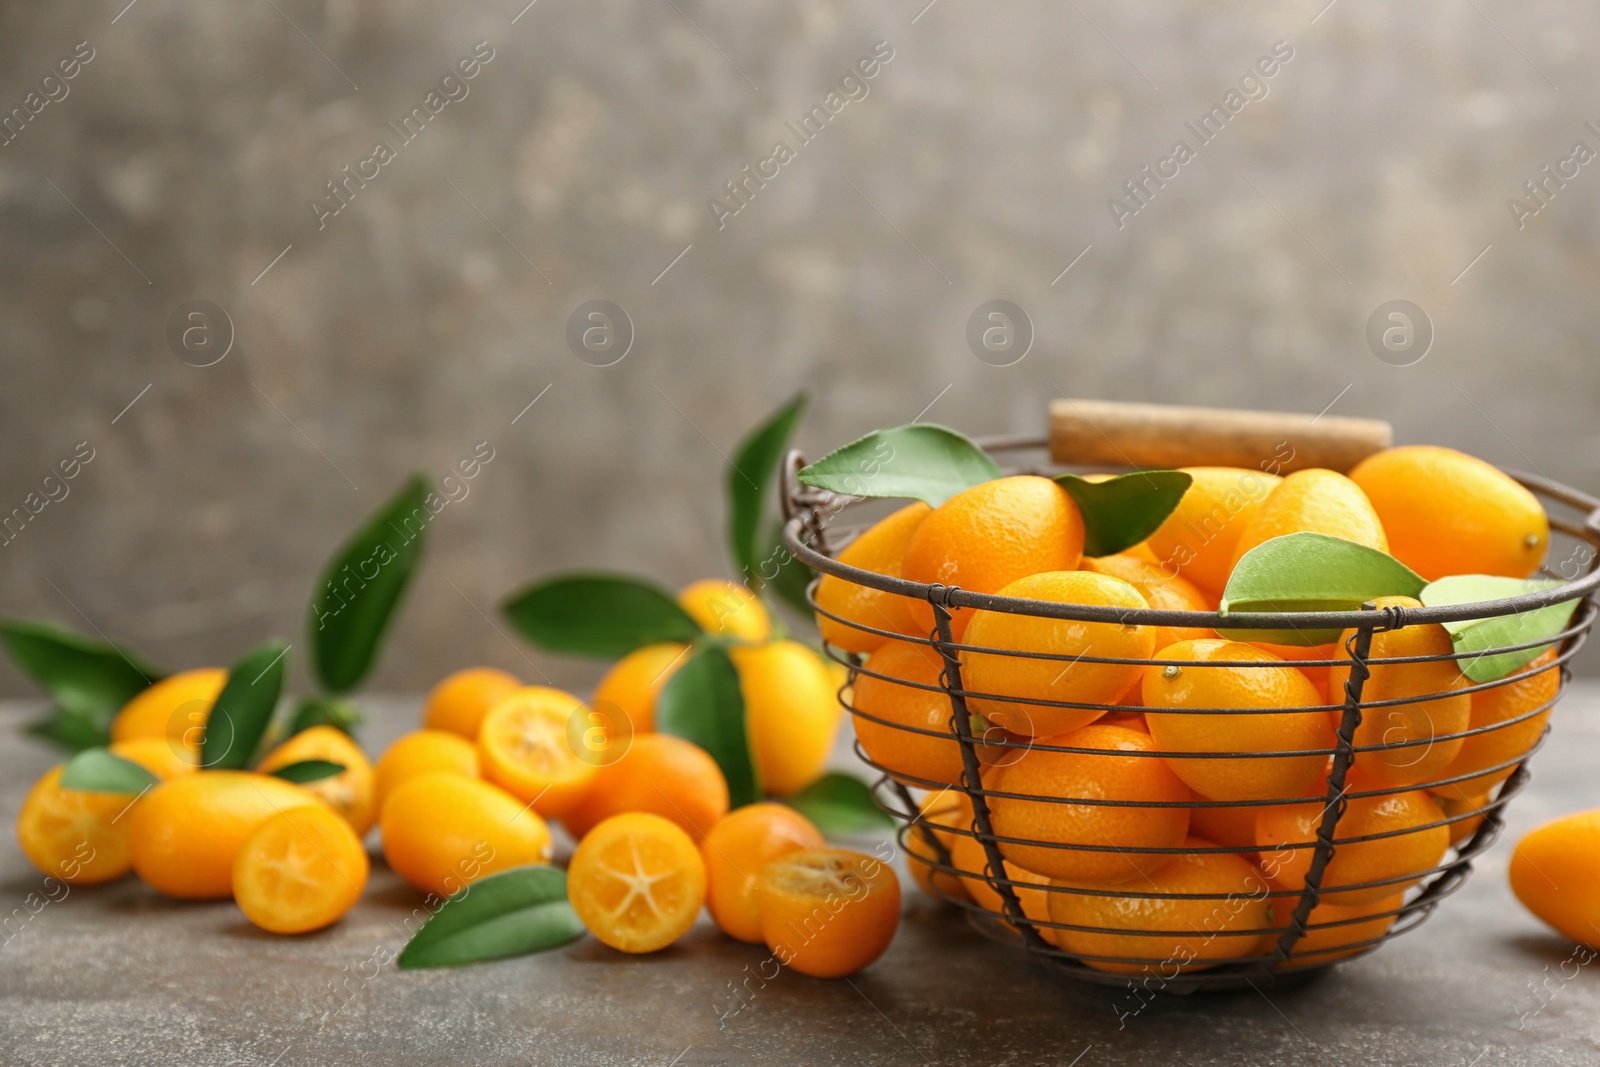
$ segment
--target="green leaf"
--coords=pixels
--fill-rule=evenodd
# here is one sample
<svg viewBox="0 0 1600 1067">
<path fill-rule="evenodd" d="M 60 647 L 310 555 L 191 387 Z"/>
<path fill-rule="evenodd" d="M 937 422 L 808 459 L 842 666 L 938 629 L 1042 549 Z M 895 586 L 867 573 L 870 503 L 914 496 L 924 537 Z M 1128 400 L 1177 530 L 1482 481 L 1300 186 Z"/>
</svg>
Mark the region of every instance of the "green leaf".
<svg viewBox="0 0 1600 1067">
<path fill-rule="evenodd" d="M 729 789 L 731 807 L 736 808 L 760 799 L 760 789 L 746 732 L 745 706 L 738 673 L 727 651 L 713 644 L 703 644 L 669 679 L 656 700 L 656 726 L 659 731 L 689 740 L 707 751 L 722 770 Z"/>
<path fill-rule="evenodd" d="M 339 549 L 321 576 L 312 600 L 309 623 L 312 669 L 321 684 L 334 694 L 353 689 L 372 668 L 387 628 L 421 558 L 428 526 L 434 514 L 425 506 L 429 491 L 422 475 L 415 475 Z"/>
<path fill-rule="evenodd" d="M 728 468 L 726 485 L 729 508 L 729 546 L 735 568 L 742 574 L 752 575 L 762 560 L 767 546 L 762 539 L 764 515 L 768 504 L 772 482 L 795 429 L 810 399 L 809 394 L 803 390 L 741 442 Z"/>
<path fill-rule="evenodd" d="M 344 764 L 320 759 L 309 759 L 288 764 L 271 771 L 269 775 L 299 784 L 304 784 L 336 776 L 344 772 L 346 768 Z"/>
<path fill-rule="evenodd" d="M 1084 555 L 1094 557 L 1118 553 L 1142 541 L 1157 529 L 1173 511 L 1194 479 L 1188 473 L 1170 470 L 1153 470 L 1125 474 L 1095 483 L 1077 474 L 1063 474 L 1053 479 L 1063 486 L 1079 507 L 1085 526 Z"/>
<path fill-rule="evenodd" d="M 806 590 L 817 573 L 794 557 L 781 543 L 781 522 L 773 527 L 770 540 L 771 547 L 767 555 L 763 557 L 762 572 L 763 577 L 776 566 L 776 573 L 765 579 L 765 588 L 770 590 L 783 602 L 787 604 L 808 621 L 814 623 L 814 610 L 806 599 Z"/>
<path fill-rule="evenodd" d="M 1496 681 L 1529 664 L 1551 646 L 1546 644 L 1518 651 L 1488 654 L 1488 650 L 1550 638 L 1566 628 L 1579 601 L 1575 599 L 1511 615 L 1444 623 L 1457 652 L 1472 655 L 1457 661 L 1462 671 L 1473 683 Z M 1560 581 L 1525 579 L 1483 575 L 1460 575 L 1444 577 L 1428 585 L 1418 597 L 1427 606 L 1461 605 L 1508 598 L 1559 587 Z"/>
<path fill-rule="evenodd" d="M 71 752 L 76 752 L 95 747 L 104 747 L 110 743 L 109 724 L 105 716 L 97 717 L 53 707 L 49 713 L 25 726 L 26 733 L 57 745 Z"/>
<path fill-rule="evenodd" d="M 1225 613 L 1359 610 L 1363 603 L 1384 596 L 1419 596 L 1427 582 L 1389 554 L 1347 540 L 1317 533 L 1301 532 L 1270 539 L 1247 552 L 1236 565 L 1224 591 L 1220 610 Z M 1338 639 L 1339 630 L 1217 629 L 1220 636 L 1237 640 L 1304 646 L 1326 644 Z"/>
<path fill-rule="evenodd" d="M 702 636 L 702 630 L 669 593 L 656 586 L 627 576 L 601 573 L 575 573 L 542 580 L 522 589 L 504 604 L 502 610 L 522 635 L 541 648 L 554 652 L 616 659 L 647 644 L 672 641 L 687 642 Z"/>
<path fill-rule="evenodd" d="M 9 620 L 0 622 L 0 639 L 17 667 L 39 685 L 64 713 L 83 721 L 71 724 L 74 735 L 81 724 L 94 723 L 99 730 L 107 729 L 115 712 L 146 687 L 165 676 L 163 671 L 105 641 L 96 640 L 52 624 L 31 620 Z"/>
<path fill-rule="evenodd" d="M 846 836 L 876 830 L 893 825 L 893 820 L 874 802 L 869 786 L 859 778 L 840 772 L 831 772 L 824 775 L 800 792 L 784 801 L 809 819 L 826 836 Z"/>
<path fill-rule="evenodd" d="M 478 879 L 447 900 L 410 940 L 396 960 L 403 970 L 483 961 L 548 950 L 570 943 L 586 932 L 568 900 L 565 872 L 551 866 L 537 865 L 514 868 Z"/>
<path fill-rule="evenodd" d="M 345 698 L 314 695 L 300 698 L 282 735 L 283 740 L 318 725 L 330 725 L 347 734 L 352 734 L 355 727 L 363 721 L 362 712 L 356 704 Z"/>
<path fill-rule="evenodd" d="M 63 789 L 122 794 L 138 794 L 159 782 L 158 778 L 139 764 L 113 754 L 106 748 L 91 748 L 77 754 L 65 764 L 59 783 Z"/>
<path fill-rule="evenodd" d="M 275 710 L 284 681 L 288 648 L 280 641 L 270 641 L 248 652 L 230 668 L 227 680 L 207 718 L 201 750 L 201 767 L 207 769 L 244 769 L 250 765 Z"/>
<path fill-rule="evenodd" d="M 802 469 L 797 477 L 804 484 L 855 497 L 920 499 L 935 507 L 967 488 L 1001 476 L 996 463 L 966 436 L 942 426 L 918 423 L 870 433 Z"/>
</svg>

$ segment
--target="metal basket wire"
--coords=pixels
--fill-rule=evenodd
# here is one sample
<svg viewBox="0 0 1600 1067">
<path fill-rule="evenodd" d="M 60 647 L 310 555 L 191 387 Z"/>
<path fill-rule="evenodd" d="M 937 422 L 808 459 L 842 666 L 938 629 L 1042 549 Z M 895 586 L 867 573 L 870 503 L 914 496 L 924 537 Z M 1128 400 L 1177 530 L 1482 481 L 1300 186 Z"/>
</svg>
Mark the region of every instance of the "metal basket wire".
<svg viewBox="0 0 1600 1067">
<path fill-rule="evenodd" d="M 872 629 L 817 607 L 815 581 L 807 594 L 814 609 L 841 626 L 932 648 L 943 663 L 938 685 L 952 706 L 946 734 L 877 718 L 853 705 L 853 683 L 865 674 L 899 685 L 916 684 L 867 670 L 861 657 L 825 643 L 828 654 L 853 672 L 839 698 L 858 720 L 958 742 L 963 772 L 956 785 L 890 773 L 857 742 L 857 755 L 883 773 L 873 788 L 878 803 L 900 821 L 899 843 L 926 864 L 936 895 L 966 910 L 971 923 L 990 937 L 1021 944 L 1032 956 L 1084 981 L 1177 992 L 1273 983 L 1308 974 L 1369 951 L 1418 925 L 1468 878 L 1473 858 L 1491 846 L 1500 832 L 1503 808 L 1528 782 L 1527 759 L 1548 734 L 1549 723 L 1531 747 L 1502 763 L 1463 775 L 1395 786 L 1348 778 L 1356 754 L 1450 741 L 1510 728 L 1550 711 L 1571 679 L 1568 664 L 1583 644 L 1597 611 L 1592 597 L 1600 581 L 1600 500 L 1537 476 L 1506 472 L 1545 501 L 1553 531 L 1586 548 L 1578 577 L 1544 572 L 1564 584 L 1548 590 L 1479 604 L 1416 608 L 1364 606 L 1362 611 L 1241 614 L 1106 607 L 1019 599 L 923 584 L 842 565 L 833 557 L 857 531 L 831 521 L 860 500 L 801 485 L 795 477 L 805 460 L 791 451 L 783 469 L 784 545 L 792 555 L 818 572 L 878 590 L 928 601 L 936 624 L 928 638 Z M 1069 657 L 960 644 L 952 636 L 952 609 L 980 609 L 1046 618 L 1153 626 L 1270 630 L 1293 628 L 1350 631 L 1343 659 L 1290 659 L 1274 666 L 1349 668 L 1343 703 L 1261 710 L 1184 708 L 1183 714 L 1339 714 L 1335 748 L 1288 752 L 1138 752 L 1121 754 L 1164 759 L 1254 759 L 1290 756 L 1331 756 L 1326 794 L 1292 799 L 1166 802 L 1009 793 L 984 786 L 983 765 L 1035 750 L 1088 754 L 1102 752 L 1012 737 L 975 736 L 969 697 L 1116 713 L 1162 714 L 1162 708 L 1080 704 L 979 693 L 963 688 L 961 652 L 1029 659 L 1073 659 Z M 1005 845 L 1147 854 L 1230 853 L 1253 861 L 1261 846 L 1142 848 L 1040 841 L 997 835 L 991 820 L 993 798 L 1106 807 L 1246 808 L 1291 803 L 1323 804 L 1314 840 L 1277 845 L 1278 850 L 1311 850 L 1302 890 L 1264 882 L 1262 897 L 1273 901 L 1271 927 L 1212 931 L 1208 937 L 1252 937 L 1251 951 L 1205 958 L 1203 970 L 1150 955 L 1073 954 L 1054 944 L 1056 931 L 1151 939 L 1153 947 L 1183 930 L 1078 925 L 1026 916 L 1018 890 L 1151 900 L 1188 900 L 1228 905 L 1238 894 L 1144 892 L 1133 882 L 1096 886 L 1028 883 L 1009 877 L 1002 852 Z M 1516 675 L 1462 689 L 1363 703 L 1362 692 L 1372 666 L 1462 659 L 1463 654 L 1378 658 L 1370 656 L 1374 634 L 1409 626 L 1503 616 L 1577 599 L 1579 603 L 1564 631 L 1552 638 L 1487 651 L 1492 654 L 1556 643 L 1556 698 L 1505 721 L 1426 738 L 1366 746 L 1354 744 L 1362 716 L 1380 709 L 1497 688 L 1520 678 Z M 1427 790 L 1502 771 L 1510 772 L 1487 802 L 1425 824 L 1361 835 L 1338 833 L 1350 801 Z M 1428 868 L 1388 878 L 1323 887 L 1324 872 L 1341 847 L 1447 827 L 1477 819 L 1481 824 Z M 1397 908 L 1313 923 L 1310 914 L 1324 897 L 1386 887 L 1405 894 Z M 971 802 L 971 824 L 930 823 L 908 789 L 951 790 Z M 945 888 L 956 879 L 982 881 L 1002 903 L 998 913 Z M 982 870 L 958 868 L 946 842 L 965 837 L 982 844 Z M 1041 450 L 1045 441 L 1015 438 L 979 442 L 994 455 Z M 1085 656 L 1081 661 L 1146 666 L 1206 667 L 1203 662 Z M 1295 948 L 1310 932 L 1335 938 L 1296 958 Z M 1053 474 L 1063 468 L 1012 462 L 1007 472 Z M 1394 919 L 1373 937 L 1372 922 Z M 1338 936 L 1348 926 L 1356 936 Z"/>
</svg>

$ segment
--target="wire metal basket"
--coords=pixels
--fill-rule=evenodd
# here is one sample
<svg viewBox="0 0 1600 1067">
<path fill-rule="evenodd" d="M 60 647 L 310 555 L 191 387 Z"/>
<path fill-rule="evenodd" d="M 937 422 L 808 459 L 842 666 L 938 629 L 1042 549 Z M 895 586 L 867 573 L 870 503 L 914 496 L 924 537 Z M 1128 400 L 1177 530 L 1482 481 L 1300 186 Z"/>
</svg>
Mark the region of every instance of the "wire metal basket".
<svg viewBox="0 0 1600 1067">
<path fill-rule="evenodd" d="M 875 762 L 857 741 L 856 753 L 882 773 L 873 790 L 879 804 L 900 821 L 899 843 L 923 865 L 933 893 L 966 910 L 972 925 L 1083 981 L 1177 991 L 1268 984 L 1311 973 L 1366 952 L 1418 925 L 1469 876 L 1472 860 L 1497 840 L 1504 807 L 1528 782 L 1527 758 L 1548 732 L 1548 721 L 1532 745 L 1493 767 L 1398 786 L 1350 775 L 1356 756 L 1483 735 L 1546 718 L 1571 677 L 1567 665 L 1582 645 L 1597 612 L 1592 596 L 1599 583 L 1600 500 L 1537 476 L 1507 471 L 1545 503 L 1553 533 L 1567 540 L 1570 575 L 1544 571 L 1561 586 L 1502 600 L 1457 606 L 1250 614 L 1118 608 L 1011 598 L 904 580 L 841 564 L 835 556 L 859 530 L 836 519 L 862 501 L 800 484 L 796 477 L 805 460 L 792 451 L 783 466 L 784 545 L 796 559 L 826 576 L 930 603 L 936 625 L 927 638 L 873 629 L 818 608 L 814 581 L 808 595 L 814 609 L 841 626 L 930 648 L 942 664 L 937 685 L 952 712 L 945 730 L 928 730 L 883 719 L 854 706 L 854 682 L 868 676 L 903 686 L 906 680 L 873 673 L 862 657 L 826 643 L 827 653 L 852 671 L 839 697 L 858 722 L 950 740 L 959 745 L 962 773 L 957 783 L 920 779 Z M 1093 623 L 1261 631 L 1293 628 L 1346 631 L 1342 659 L 1287 659 L 1271 666 L 1348 668 L 1348 682 L 1329 704 L 1271 709 L 1272 713 L 1337 716 L 1336 745 L 1286 754 L 1331 759 L 1325 794 L 1289 799 L 1168 802 L 1008 792 L 992 769 L 1036 751 L 1105 755 L 1104 750 L 1076 748 L 991 730 L 969 707 L 970 699 L 1014 699 L 963 687 L 963 654 L 1038 659 L 1070 658 L 959 643 L 952 633 L 952 611 L 970 609 Z M 1296 803 L 1321 805 L 1314 836 L 1278 845 L 1271 855 L 1303 869 L 1303 887 L 1288 887 L 1263 879 L 1259 896 L 1270 903 L 1270 925 L 1201 924 L 1123 927 L 1058 921 L 1049 905 L 1055 894 L 1104 897 L 1126 910 L 1154 900 L 1191 901 L 1217 911 L 1239 906 L 1240 893 L 1164 892 L 1136 880 L 1098 885 L 1020 877 L 1003 853 L 1023 847 L 1149 855 L 1219 853 L 1266 862 L 1261 843 L 1157 848 L 1028 839 L 995 832 L 995 800 L 1113 809 L 1170 807 L 1243 809 Z M 1462 659 L 1464 654 L 1374 658 L 1373 636 L 1405 627 L 1508 615 L 1579 599 L 1566 629 L 1553 638 L 1488 651 L 1488 655 L 1555 643 L 1556 697 L 1501 722 L 1428 738 L 1360 745 L 1355 736 L 1364 716 L 1441 697 L 1491 690 L 1527 677 L 1523 673 L 1464 689 L 1362 701 L 1373 666 Z M 1351 803 L 1446 787 L 1489 772 L 1505 778 L 1491 795 L 1422 824 L 1371 833 L 1339 833 Z M 1437 834 L 1444 827 L 1453 843 L 1428 867 L 1324 886 L 1331 862 L 1357 845 L 1415 834 Z M 979 442 L 1011 473 L 1058 474 L 1060 465 L 1026 459 L 1049 442 L 1018 438 Z M 934 821 L 909 790 L 948 791 L 971 809 L 971 819 Z M 1132 752 L 1135 758 L 1249 760 L 1285 756 L 1285 752 Z M 1076 704 L 1028 698 L 1027 704 L 1149 717 L 1173 710 L 1146 706 Z M 1149 667 L 1206 667 L 1204 662 L 1083 657 L 1086 661 Z M 1204 954 L 1175 959 L 1157 950 L 1206 937 Z M 964 838 L 981 844 L 981 862 L 956 863 L 951 850 Z M 1375 895 L 1388 902 L 1347 913 L 1317 907 Z M 1234 708 L 1184 709 L 1183 714 L 1249 714 Z M 962 887 L 983 890 L 993 908 L 974 902 Z M 1114 951 L 1092 951 L 1098 939 Z"/>
</svg>

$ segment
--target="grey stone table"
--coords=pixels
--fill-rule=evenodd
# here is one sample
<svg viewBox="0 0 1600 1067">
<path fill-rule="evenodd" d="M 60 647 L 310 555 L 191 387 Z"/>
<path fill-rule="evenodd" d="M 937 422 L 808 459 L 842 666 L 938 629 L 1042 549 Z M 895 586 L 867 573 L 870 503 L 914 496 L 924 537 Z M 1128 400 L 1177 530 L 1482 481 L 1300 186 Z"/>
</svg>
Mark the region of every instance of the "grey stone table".
<svg viewBox="0 0 1600 1067">
<path fill-rule="evenodd" d="M 706 919 L 668 951 L 644 958 L 623 957 L 588 938 L 548 954 L 451 970 L 400 972 L 389 961 L 405 939 L 405 922 L 422 901 L 377 859 L 366 896 L 342 923 L 321 933 L 287 939 L 258 932 L 231 903 L 183 904 L 164 900 L 130 878 L 102 888 L 75 890 L 12 929 L 0 950 L 0 1064 L 169 1065 L 432 1064 L 852 1064 L 961 1065 L 1370 1064 L 1448 1067 L 1600 1063 L 1600 977 L 1571 961 L 1573 947 L 1521 910 L 1506 886 L 1507 840 L 1501 839 L 1466 885 L 1425 926 L 1379 951 L 1293 988 L 1158 998 L 1134 1016 L 1126 992 L 1075 984 L 986 939 L 910 888 L 900 933 L 886 956 L 852 980 L 818 981 L 786 972 L 760 989 L 741 1011 L 718 1020 L 734 1002 L 732 991 L 768 954 L 722 938 Z M 1589 755 L 1600 733 L 1600 687 L 1576 687 L 1557 713 L 1555 735 L 1536 761 L 1533 783 L 1510 811 L 1510 838 L 1556 814 L 1600 805 L 1600 782 Z M 28 784 L 52 763 L 52 754 L 15 732 L 30 707 L 0 704 L 0 818 L 0 910 L 9 913 L 43 882 L 21 856 L 9 828 Z M 416 701 L 380 701 L 365 738 L 379 746 L 415 723 Z"/>
</svg>

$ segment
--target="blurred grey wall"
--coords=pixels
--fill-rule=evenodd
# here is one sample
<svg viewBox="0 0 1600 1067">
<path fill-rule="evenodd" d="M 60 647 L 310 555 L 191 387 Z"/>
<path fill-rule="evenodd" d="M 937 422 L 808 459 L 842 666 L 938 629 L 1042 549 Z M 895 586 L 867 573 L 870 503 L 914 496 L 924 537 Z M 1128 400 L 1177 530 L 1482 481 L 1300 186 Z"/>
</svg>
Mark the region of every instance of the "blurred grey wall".
<svg viewBox="0 0 1600 1067">
<path fill-rule="evenodd" d="M 1600 9 L 1578 3 L 1199 2 L 1128 6 L 1099 0 L 991 5 L 962 0 L 756 5 L 718 0 L 419 2 L 415 0 L 112 0 L 87 4 L 5 3 L 0 11 L 0 106 L 11 119 L 0 162 L 0 512 L 16 506 L 85 441 L 94 458 L 0 553 L 0 608 L 106 632 L 175 667 L 224 662 L 269 632 L 300 642 L 314 575 L 337 541 L 417 467 L 440 475 L 486 440 L 495 457 L 434 523 L 430 557 L 373 685 L 411 690 L 473 660 L 580 686 L 594 669 L 512 644 L 494 604 L 531 575 L 576 565 L 629 569 L 673 583 L 723 572 L 722 457 L 756 420 L 803 385 L 817 394 L 799 441 L 813 456 L 868 429 L 924 416 L 975 433 L 1038 432 L 1056 394 L 1384 416 L 1405 442 L 1441 442 L 1600 490 L 1595 308 L 1600 164 L 1576 160 L 1575 141 L 1600 151 Z M 1033 347 L 1020 362 L 977 358 L 965 338 L 973 309 L 994 298 L 1015 302 L 1032 321 Z M 620 363 L 568 348 L 568 317 L 591 299 L 625 308 L 636 337 Z M 1375 308 L 1409 299 L 1432 321 L 1432 345 L 1378 359 L 1365 338 Z M 176 342 L 197 299 L 223 308 L 234 332 L 232 350 L 210 367 L 226 326 Z M 28 692 L 24 680 L 0 666 L 0 693 Z"/>
</svg>

